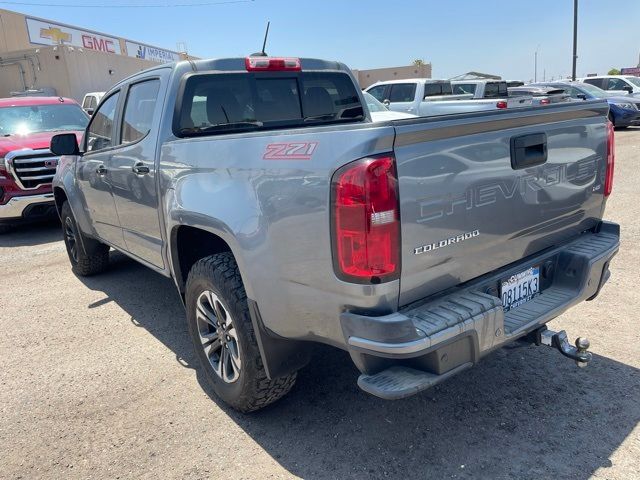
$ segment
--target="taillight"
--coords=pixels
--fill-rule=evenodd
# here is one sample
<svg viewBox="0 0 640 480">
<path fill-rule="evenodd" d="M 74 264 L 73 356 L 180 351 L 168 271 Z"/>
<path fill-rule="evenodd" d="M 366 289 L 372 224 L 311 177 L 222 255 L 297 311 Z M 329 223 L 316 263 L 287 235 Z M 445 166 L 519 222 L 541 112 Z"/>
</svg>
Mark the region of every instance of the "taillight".
<svg viewBox="0 0 640 480">
<path fill-rule="evenodd" d="M 540 100 L 540 105 L 546 105 L 550 104 L 550 100 L 546 98 L 544 98 Z"/>
<path fill-rule="evenodd" d="M 506 109 L 507 107 L 507 102 L 505 101 L 499 101 L 496 103 L 496 107 L 499 109 Z"/>
<path fill-rule="evenodd" d="M 271 57 L 245 57 L 245 66 L 247 71 L 301 71 L 301 63 L 299 58 Z"/>
<path fill-rule="evenodd" d="M 343 280 L 361 283 L 377 283 L 398 278 L 400 271 L 400 236 L 397 180 L 394 156 L 389 154 L 357 160 L 340 169 L 333 175 L 332 184 L 334 267 L 337 276 Z"/>
<path fill-rule="evenodd" d="M 614 127 L 611 121 L 607 121 L 607 150 L 606 169 L 604 187 L 604 196 L 607 197 L 611 194 L 613 186 L 613 181 L 615 157 L 615 146 Z"/>
</svg>

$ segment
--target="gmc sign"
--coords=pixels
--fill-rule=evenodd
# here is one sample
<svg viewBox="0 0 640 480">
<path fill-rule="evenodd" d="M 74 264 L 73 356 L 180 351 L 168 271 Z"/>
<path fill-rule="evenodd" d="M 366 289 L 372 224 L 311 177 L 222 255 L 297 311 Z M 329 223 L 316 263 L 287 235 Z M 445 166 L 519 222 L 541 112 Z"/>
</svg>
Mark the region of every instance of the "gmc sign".
<svg viewBox="0 0 640 480">
<path fill-rule="evenodd" d="M 114 41 L 107 39 L 86 34 L 82 34 L 82 43 L 85 48 L 97 51 L 108 53 L 116 53 L 114 46 Z"/>
</svg>

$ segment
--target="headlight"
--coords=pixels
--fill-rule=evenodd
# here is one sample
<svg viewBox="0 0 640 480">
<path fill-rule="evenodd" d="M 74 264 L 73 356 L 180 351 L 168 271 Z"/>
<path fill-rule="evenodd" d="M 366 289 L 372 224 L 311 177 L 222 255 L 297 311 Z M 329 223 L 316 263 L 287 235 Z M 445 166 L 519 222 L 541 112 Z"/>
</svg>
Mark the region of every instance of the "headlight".
<svg viewBox="0 0 640 480">
<path fill-rule="evenodd" d="M 620 108 L 626 109 L 637 110 L 637 108 L 635 104 L 631 103 L 617 103 L 613 104 Z"/>
</svg>

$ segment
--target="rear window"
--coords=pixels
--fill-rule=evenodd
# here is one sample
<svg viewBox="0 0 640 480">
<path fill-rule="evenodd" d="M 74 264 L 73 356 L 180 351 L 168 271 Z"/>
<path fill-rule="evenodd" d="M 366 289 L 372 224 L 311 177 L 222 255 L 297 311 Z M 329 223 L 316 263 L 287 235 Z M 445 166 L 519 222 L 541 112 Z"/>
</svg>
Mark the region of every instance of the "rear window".
<svg viewBox="0 0 640 480">
<path fill-rule="evenodd" d="M 485 86 L 485 91 L 484 98 L 502 98 L 508 96 L 507 83 L 505 82 L 488 82 Z"/>
<path fill-rule="evenodd" d="M 349 75 L 337 72 L 306 72 L 289 74 L 283 73 L 249 74 L 245 73 L 205 74 L 195 74 L 188 77 L 184 84 L 184 91 L 174 126 L 175 133 L 179 136 L 189 136 L 228 133 L 247 130 L 258 130 L 344 122 L 362 121 L 365 115 L 357 91 Z"/>
</svg>

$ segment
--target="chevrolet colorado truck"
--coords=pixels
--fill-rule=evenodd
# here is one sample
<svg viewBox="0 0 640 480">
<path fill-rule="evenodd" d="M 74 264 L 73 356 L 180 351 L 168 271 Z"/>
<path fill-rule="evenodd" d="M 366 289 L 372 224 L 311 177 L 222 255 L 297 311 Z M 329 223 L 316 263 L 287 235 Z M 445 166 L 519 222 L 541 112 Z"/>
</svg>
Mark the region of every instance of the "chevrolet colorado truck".
<svg viewBox="0 0 640 480">
<path fill-rule="evenodd" d="M 188 330 L 205 373 L 218 397 L 243 413 L 262 408 L 289 392 L 315 341 L 346 350 L 361 373 L 357 381 L 362 390 L 389 400 L 412 395 L 469 368 L 490 352 L 520 338 L 551 346 L 583 366 L 591 359 L 586 339 L 570 345 L 565 333 L 546 330 L 545 324 L 578 302 L 594 299 L 609 276 L 609 264 L 619 247 L 619 225 L 601 220 L 613 182 L 614 142 L 606 101 L 590 101 L 553 106 L 373 122 L 351 71 L 342 63 L 304 58 L 252 57 L 178 62 L 138 73 L 118 83 L 102 98 L 79 145 L 75 135 L 63 134 L 52 138 L 51 151 L 62 156 L 53 184 L 72 270 L 79 275 L 93 275 L 107 269 L 111 247 L 172 279 L 185 304 Z"/>
<path fill-rule="evenodd" d="M 8 231 L 13 224 L 42 218 L 48 216 L 55 217 L 55 207 L 51 183 L 56 169 L 57 159 L 49 150 L 50 141 L 54 135 L 63 131 L 71 131 L 80 136 L 88 123 L 88 117 L 74 100 L 60 97 L 16 97 L 0 99 L 0 232 Z"/>
</svg>

